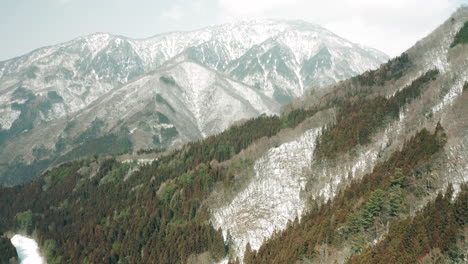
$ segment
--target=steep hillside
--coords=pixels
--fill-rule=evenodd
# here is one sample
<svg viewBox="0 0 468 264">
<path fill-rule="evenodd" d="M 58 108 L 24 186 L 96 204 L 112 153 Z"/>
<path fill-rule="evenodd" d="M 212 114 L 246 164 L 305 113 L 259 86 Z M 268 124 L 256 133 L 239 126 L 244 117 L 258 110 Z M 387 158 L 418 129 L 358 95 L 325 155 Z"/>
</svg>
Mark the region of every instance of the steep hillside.
<svg viewBox="0 0 468 264">
<path fill-rule="evenodd" d="M 337 84 L 330 93 L 322 97 L 315 95 L 294 102 L 293 106 L 328 105 L 332 102 L 337 106 L 336 119 L 331 123 L 323 122 L 315 123 L 310 129 L 322 126 L 322 134 L 316 141 L 314 155 L 299 177 L 293 170 L 288 174 L 277 172 L 283 180 L 278 186 L 284 186 L 293 175 L 297 180 L 295 184 L 301 191 L 302 203 L 320 204 L 336 196 L 333 200 L 302 216 L 287 210 L 298 192 L 285 193 L 282 197 L 288 197 L 279 205 L 284 211 L 275 218 L 269 215 L 275 208 L 263 210 L 260 215 L 255 212 L 266 198 L 275 195 L 276 188 L 269 190 L 253 181 L 246 189 L 263 188 L 259 195 L 251 196 L 248 204 L 236 204 L 238 197 L 243 197 L 242 192 L 220 207 L 214 206 L 212 219 L 214 226 L 225 226 L 225 237 L 229 237 L 232 244 L 242 253 L 244 248 L 250 249 L 244 262 L 251 263 L 284 263 L 301 258 L 306 263 L 324 263 L 343 262 L 352 254 L 360 251 L 371 242 L 375 243 L 385 236 L 389 224 L 414 213 L 440 190 L 444 190 L 448 183 L 452 183 L 457 193 L 460 189 L 460 185 L 468 180 L 467 154 L 466 91 L 468 76 L 467 68 L 468 60 L 467 45 L 452 46 L 455 37 L 468 19 L 468 8 L 462 8 L 450 19 L 426 38 L 422 40 L 400 57 L 393 60 L 375 70 Z M 404 214 L 396 219 L 383 217 L 383 211 L 378 211 L 380 231 L 357 228 L 354 235 L 345 231 L 353 213 L 360 213 L 362 202 L 378 189 L 385 191 L 388 187 L 380 185 L 358 187 L 375 178 L 376 182 L 387 181 L 396 169 L 403 169 L 405 177 L 410 178 L 409 190 L 403 190 Z M 425 140 L 419 138 L 426 134 L 424 127 L 435 127 L 438 120 L 446 130 L 448 139 L 443 149 L 437 151 L 437 147 L 425 146 Z M 298 216 L 301 223 L 296 222 L 265 244 L 261 242 L 275 233 L 263 225 L 244 225 L 244 221 L 251 223 L 254 217 L 256 223 L 266 222 L 270 223 L 285 218 L 293 221 Z M 223 214 L 226 208 L 233 207 L 230 212 L 242 212 L 240 219 L 225 217 L 229 224 L 220 221 L 218 214 Z M 428 248 L 437 249 L 438 245 L 429 243 L 426 248 L 413 256 L 412 260 L 422 258 Z M 343 191 L 344 186 L 352 179 L 360 179 L 364 174 L 363 180 Z M 347 191 L 357 195 L 355 204 L 347 195 Z M 408 141 L 408 136 L 421 130 L 416 137 Z M 276 159 L 280 155 L 271 153 L 269 159 Z M 420 154 L 429 155 L 418 162 Z M 391 161 L 398 155 L 406 156 L 397 160 Z M 402 262 L 409 263 L 408 259 L 397 258 Z M 365 188 L 363 193 L 358 193 L 357 188 Z M 462 233 L 463 225 L 456 230 Z M 390 157 L 389 163 L 381 163 Z M 303 189 L 304 179 L 308 182 Z M 457 237 L 450 237 L 452 243 Z M 243 253 L 239 259 L 243 261 Z"/>
<path fill-rule="evenodd" d="M 405 53 L 380 67 L 295 100 L 288 104 L 279 116 L 262 116 L 239 123 L 218 134 L 167 152 L 146 152 L 144 157 L 131 155 L 95 156 L 66 163 L 47 172 L 35 181 L 17 187 L 2 187 L 0 191 L 0 230 L 34 235 L 49 263 L 368 263 L 396 262 L 407 263 L 439 261 L 461 263 L 468 259 L 466 242 L 468 159 L 468 44 L 459 41 L 468 20 L 468 7 L 459 9 L 451 18 Z M 162 81 L 173 86 L 171 92 L 184 85 L 184 77 L 167 78 Z M 169 112 L 173 101 L 163 89 L 161 100 Z M 163 75 L 155 71 L 156 81 Z M 130 84 L 120 89 L 132 89 Z"/>
</svg>

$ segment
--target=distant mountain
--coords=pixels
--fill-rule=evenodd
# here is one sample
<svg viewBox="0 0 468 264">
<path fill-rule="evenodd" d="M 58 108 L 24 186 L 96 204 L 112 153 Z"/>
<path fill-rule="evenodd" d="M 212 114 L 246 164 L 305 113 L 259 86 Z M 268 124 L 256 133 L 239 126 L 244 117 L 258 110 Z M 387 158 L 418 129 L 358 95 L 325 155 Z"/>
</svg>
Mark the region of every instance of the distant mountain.
<svg viewBox="0 0 468 264">
<path fill-rule="evenodd" d="M 137 149 L 146 149 L 162 145 L 169 146 L 175 140 L 181 143 L 219 133 L 227 128 L 237 120 L 253 118 L 262 114 L 271 115 L 279 113 L 280 105 L 252 87 L 242 84 L 212 70 L 193 62 L 186 61 L 167 67 L 163 67 L 152 73 L 112 90 L 72 117 L 70 121 L 81 125 L 69 129 L 66 134 L 70 135 L 82 133 L 97 120 L 103 121 L 102 135 L 127 131 L 133 145 Z"/>
<path fill-rule="evenodd" d="M 389 58 L 385 54 L 350 42 L 337 36 L 324 28 L 304 22 L 295 21 L 256 20 L 208 27 L 197 31 L 171 33 L 140 40 L 100 33 L 78 38 L 62 44 L 38 49 L 26 55 L 6 61 L 0 62 L 0 94 L 1 102 L 12 102 L 15 88 L 22 87 L 31 91 L 35 94 L 54 91 L 63 99 L 63 103 L 57 104 L 44 114 L 46 119 L 52 119 L 80 110 L 117 85 L 122 84 L 156 69 L 168 61 L 189 59 L 218 71 L 226 73 L 234 78 L 265 91 L 269 97 L 273 98 L 275 89 L 292 97 L 302 95 L 306 88 L 332 83 L 376 67 Z M 0 122 L 4 129 L 9 127 L 18 113 L 14 111 L 3 110 Z"/>
<path fill-rule="evenodd" d="M 40 124 L 29 131 L 5 141 L 1 152 L 5 155 L 3 160 L 15 164 L 15 156 L 8 157 L 8 153 L 26 154 L 30 152 L 36 160 L 46 161 L 45 166 L 57 159 L 61 161 L 97 153 L 108 153 L 141 149 L 157 148 L 179 144 L 221 132 L 236 121 L 255 117 L 262 114 L 273 115 L 279 113 L 280 104 L 266 96 L 256 89 L 234 80 L 194 62 L 186 61 L 160 68 L 156 71 L 117 87 L 104 94 L 85 108 L 69 115 Z M 41 98 L 26 99 L 29 104 L 42 99 Z M 8 181 L 16 181 L 10 175 L 6 175 Z"/>
<path fill-rule="evenodd" d="M 29 174 L 31 168 L 44 168 L 48 162 L 33 164 L 45 160 L 53 160 L 88 140 L 108 136 L 107 132 L 122 128 L 118 132 L 124 139 L 122 151 L 137 150 L 142 148 L 167 147 L 198 139 L 221 131 L 237 120 L 261 114 L 279 114 L 279 106 L 315 87 L 321 87 L 377 67 L 388 58 L 385 54 L 347 41 L 319 26 L 299 21 L 254 20 L 208 27 L 190 32 L 178 32 L 159 35 L 146 39 L 134 39 L 102 33 L 98 33 L 53 46 L 41 48 L 23 56 L 0 62 L 0 147 L 0 157 L 4 161 L 0 166 L 0 178 L 6 173 L 28 164 L 32 167 L 9 175 L 14 179 L 18 173 Z M 108 96 L 113 96 L 112 105 L 134 110 L 132 103 L 149 100 L 143 92 L 149 89 L 143 81 L 154 77 L 154 71 L 166 73 L 152 81 L 161 84 L 158 78 L 171 82 L 171 78 L 179 78 L 181 65 L 187 66 L 187 86 L 173 85 L 182 89 L 200 89 L 194 82 L 211 82 L 200 78 L 216 76 L 216 86 L 224 91 L 211 91 L 220 102 L 207 105 L 185 99 L 174 102 L 173 109 L 180 114 L 186 110 L 186 116 L 173 117 L 171 122 L 177 123 L 178 134 L 165 138 L 159 127 L 145 130 L 145 139 L 141 140 L 128 131 L 141 132 L 137 127 L 166 125 L 156 118 L 157 112 L 163 113 L 164 103 L 156 103 L 146 117 L 134 116 L 134 122 L 141 125 L 132 125 L 112 114 L 104 116 L 98 115 L 99 102 L 109 102 Z M 81 123 L 79 131 L 71 129 L 75 123 L 68 120 L 78 120 L 84 110 L 89 117 L 98 120 L 94 124 L 104 123 L 102 129 L 90 127 L 91 121 Z M 229 105 L 232 109 L 222 106 L 221 93 L 226 94 L 242 103 Z M 80 133 L 84 131 L 95 131 L 77 141 L 71 140 L 69 135 L 62 132 L 65 126 L 68 133 Z M 129 87 L 139 91 L 136 98 L 114 96 Z M 251 93 L 262 99 L 247 98 Z M 52 136 L 42 143 L 45 133 Z M 170 100 L 163 95 L 159 95 L 159 99 Z M 180 91 L 181 95 L 191 91 Z"/>
<path fill-rule="evenodd" d="M 297 24 L 293 24 L 298 30 L 287 30 L 256 45 L 243 55 L 227 65 L 227 72 L 235 78 L 263 90 L 265 94 L 279 102 L 283 103 L 301 95 L 312 86 L 321 87 L 348 78 L 372 68 L 376 68 L 381 62 L 389 58 L 380 52 L 357 45 L 341 38 L 322 28 L 298 22 Z"/>
</svg>

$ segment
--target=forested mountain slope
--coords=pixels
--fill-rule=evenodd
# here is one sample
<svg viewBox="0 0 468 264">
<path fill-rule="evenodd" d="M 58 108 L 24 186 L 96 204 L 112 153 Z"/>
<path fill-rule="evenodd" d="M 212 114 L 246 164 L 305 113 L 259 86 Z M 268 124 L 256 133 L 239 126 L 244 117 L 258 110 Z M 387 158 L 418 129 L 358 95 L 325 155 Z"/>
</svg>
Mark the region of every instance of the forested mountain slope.
<svg viewBox="0 0 468 264">
<path fill-rule="evenodd" d="M 33 182 L 15 187 L 1 187 L 0 199 L 0 232 L 10 231 L 30 234 L 36 238 L 48 263 L 282 263 L 386 263 L 445 262 L 462 263 L 467 260 L 466 225 L 468 218 L 467 188 L 468 169 L 468 43 L 464 41 L 468 24 L 468 7 L 459 9 L 450 19 L 399 57 L 393 59 L 376 70 L 368 72 L 292 101 L 279 116 L 262 116 L 239 123 L 216 135 L 188 144 L 175 151 L 145 153 L 145 159 L 154 158 L 151 163 L 143 162 L 143 156 L 121 155 L 108 156 L 98 155 L 66 163 L 49 171 Z"/>
</svg>

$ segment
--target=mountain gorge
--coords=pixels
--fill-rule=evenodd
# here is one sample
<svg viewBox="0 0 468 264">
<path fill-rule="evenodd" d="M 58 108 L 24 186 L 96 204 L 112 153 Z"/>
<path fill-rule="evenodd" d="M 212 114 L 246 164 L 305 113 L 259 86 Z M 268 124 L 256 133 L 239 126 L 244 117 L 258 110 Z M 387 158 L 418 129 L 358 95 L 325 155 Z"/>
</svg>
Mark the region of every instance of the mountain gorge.
<svg viewBox="0 0 468 264">
<path fill-rule="evenodd" d="M 47 126 L 43 136 L 53 134 L 53 129 L 77 135 L 81 154 L 69 157 L 34 180 L 18 186 L 0 186 L 0 234 L 20 233 L 34 237 L 48 263 L 462 263 L 468 259 L 467 231 L 468 215 L 468 47 L 468 7 L 462 7 L 430 34 L 402 54 L 375 69 L 309 92 L 282 105 L 268 83 L 280 81 L 279 73 L 308 71 L 309 76 L 321 76 L 325 85 L 344 66 L 335 58 L 329 71 L 321 67 L 337 54 L 331 46 L 317 48 L 313 56 L 305 55 L 302 68 L 295 68 L 301 60 L 292 45 L 275 49 L 277 42 L 271 40 L 257 44 L 242 55 L 226 48 L 201 62 L 193 58 L 214 43 L 180 53 L 157 69 L 110 90 L 74 115 L 75 124 Z M 150 135 L 160 135 L 150 141 L 162 142 L 176 135 L 180 140 L 181 148 L 165 150 L 157 148 L 136 153 L 107 149 L 115 154 L 90 155 L 86 147 L 128 145 L 146 148 Z M 262 62 L 272 62 L 263 80 L 255 74 Z M 104 130 L 108 138 L 85 142 Z M 237 54 L 238 59 L 223 63 L 228 54 Z M 191 134 L 201 139 L 183 144 Z M 242 72 L 252 72 L 251 77 L 243 77 Z M 30 96 L 32 102 L 42 102 L 36 97 Z M 296 83 L 304 82 L 304 77 L 298 77 Z"/>
<path fill-rule="evenodd" d="M 0 63 L 0 156 L 2 160 L 0 167 L 1 182 L 11 184 L 28 181 L 49 166 L 78 156 L 155 148 L 170 148 L 223 131 L 235 121 L 264 114 L 278 114 L 281 105 L 311 89 L 316 89 L 376 67 L 389 57 L 380 52 L 349 42 L 318 26 L 299 21 L 254 20 L 208 27 L 192 32 L 178 32 L 159 35 L 146 39 L 134 39 L 102 33 L 98 33 L 53 46 L 38 49 L 26 55 Z M 120 142 L 111 149 L 97 146 L 109 141 L 109 136 Z M 88 151 L 90 143 L 94 146 L 93 151 Z"/>
</svg>

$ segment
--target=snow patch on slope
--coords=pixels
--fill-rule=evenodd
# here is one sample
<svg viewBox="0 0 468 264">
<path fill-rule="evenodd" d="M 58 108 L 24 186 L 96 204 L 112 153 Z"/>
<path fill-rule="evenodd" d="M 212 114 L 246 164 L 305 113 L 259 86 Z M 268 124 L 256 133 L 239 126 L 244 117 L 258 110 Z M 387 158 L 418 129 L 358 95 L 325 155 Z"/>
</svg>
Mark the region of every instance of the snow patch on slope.
<svg viewBox="0 0 468 264">
<path fill-rule="evenodd" d="M 338 185 L 349 177 L 358 178 L 364 175 L 364 174 L 372 171 L 378 159 L 379 153 L 384 146 L 386 146 L 388 139 L 386 131 L 383 137 L 378 140 L 377 146 L 371 147 L 359 153 L 357 157 L 349 162 L 345 162 L 336 166 L 324 166 L 321 164 L 314 164 L 312 168 L 314 175 L 316 178 L 312 183 L 312 197 L 316 199 L 326 201 L 333 198 L 337 194 Z"/>
<path fill-rule="evenodd" d="M 464 85 L 468 80 L 468 71 L 465 71 L 458 79 L 455 83 L 450 89 L 449 91 L 444 97 L 441 102 L 433 107 L 432 108 L 432 113 L 436 113 L 442 110 L 448 106 L 452 105 L 452 104 L 457 97 L 462 94 Z"/>
<path fill-rule="evenodd" d="M 252 89 L 246 89 L 246 86 L 240 84 L 240 83 L 229 80 L 228 79 L 228 83 L 232 86 L 232 89 L 244 99 L 248 101 L 253 108 L 259 113 L 262 113 L 268 115 L 274 115 L 279 114 L 275 111 L 272 111 L 272 108 L 265 104 L 265 98 L 261 96 L 261 94 L 257 92 L 256 92 Z"/>
<path fill-rule="evenodd" d="M 256 251 L 275 231 L 285 229 L 288 222 L 296 217 L 300 219 L 305 209 L 305 197 L 301 194 L 307 187 L 307 192 L 312 194 L 312 198 L 327 200 L 335 196 L 340 183 L 349 177 L 357 178 L 361 177 L 366 173 L 371 172 L 379 159 L 381 152 L 388 146 L 390 139 L 398 136 L 403 130 L 405 114 L 401 114 L 400 119 L 388 127 L 368 146 L 363 146 L 361 150 L 357 151 L 358 155 L 333 166 L 313 159 L 316 139 L 320 135 L 321 129 L 312 129 L 305 132 L 300 138 L 271 149 L 254 164 L 255 176 L 246 188 L 238 194 L 228 205 L 212 210 L 212 224 L 216 229 L 221 228 L 225 239 L 230 239 L 237 256 L 242 260 L 247 242 Z M 312 179 L 307 178 L 312 174 Z"/>
<path fill-rule="evenodd" d="M 215 74 L 212 72 L 197 64 L 189 62 L 179 64 L 185 72 L 186 78 L 182 79 L 183 82 L 179 84 L 186 89 L 184 91 L 185 100 L 189 109 L 194 115 L 199 129 L 202 133 L 203 137 L 207 137 L 203 130 L 204 124 L 202 108 L 205 103 L 203 99 L 207 97 L 206 94 L 210 92 L 210 88 L 213 89 L 212 85 L 215 81 Z"/>
<path fill-rule="evenodd" d="M 13 236 L 11 240 L 12 243 L 15 247 L 17 251 L 20 261 L 21 259 L 21 264 L 41 264 L 45 263 L 43 259 L 39 254 L 39 250 L 37 242 L 33 239 L 19 235 L 18 234 L 14 236 Z"/>
<path fill-rule="evenodd" d="M 252 249 L 257 250 L 265 239 L 269 238 L 275 230 L 280 230 L 286 228 L 288 221 L 301 216 L 306 204 L 300 193 L 304 189 L 306 182 L 304 171 L 311 163 L 316 140 L 322 129 L 312 129 L 305 132 L 300 138 L 271 149 L 254 164 L 255 175 L 248 187 L 236 196 L 229 205 L 213 210 L 212 215 L 212 224 L 217 229 L 222 227 L 224 238 L 228 240 L 228 232 L 232 240 L 233 246 L 237 255 L 242 259 L 246 245 L 250 243 Z"/>
<path fill-rule="evenodd" d="M 11 109 L 11 107 L 7 107 L 3 108 L 0 108 L 0 129 L 6 130 L 10 129 L 15 120 L 18 118 L 21 113 L 22 112 Z"/>
<path fill-rule="evenodd" d="M 323 163 L 317 160 L 313 160 L 311 165 L 312 177 L 308 184 L 308 190 L 314 199 L 326 201 L 333 198 L 337 193 L 338 185 L 349 178 L 360 178 L 367 173 L 371 173 L 380 158 L 381 153 L 390 145 L 390 140 L 396 138 L 404 132 L 404 123 L 405 115 L 403 109 L 400 113 L 399 120 L 394 122 L 385 129 L 382 133 L 378 133 L 371 144 L 365 146 L 361 146 L 356 152 L 358 156 L 344 157 L 334 164 Z"/>
<path fill-rule="evenodd" d="M 111 39 L 111 35 L 103 33 L 96 33 L 84 38 L 85 40 L 86 45 L 91 52 L 93 57 L 95 57 L 97 53 L 107 46 L 109 43 Z"/>
<path fill-rule="evenodd" d="M 451 44 L 455 36 L 461 28 L 462 28 L 463 24 L 462 20 L 457 19 L 456 24 L 452 26 L 439 28 L 430 35 L 425 39 L 417 44 L 424 45 L 429 45 L 429 49 L 426 48 L 427 50 L 421 58 L 422 60 L 422 65 L 424 69 L 424 73 L 435 68 L 439 70 L 441 73 L 445 73 L 451 70 L 450 68 L 450 64 L 448 60 L 448 53 L 451 48 Z M 418 46 L 411 48 L 414 50 L 418 50 Z"/>
<path fill-rule="evenodd" d="M 447 152 L 448 160 L 448 171 L 447 175 L 450 175 L 450 181 L 453 185 L 456 194 L 460 191 L 460 184 L 468 182 L 468 136 L 466 136 L 462 139 L 455 145 L 450 146 Z"/>
</svg>

